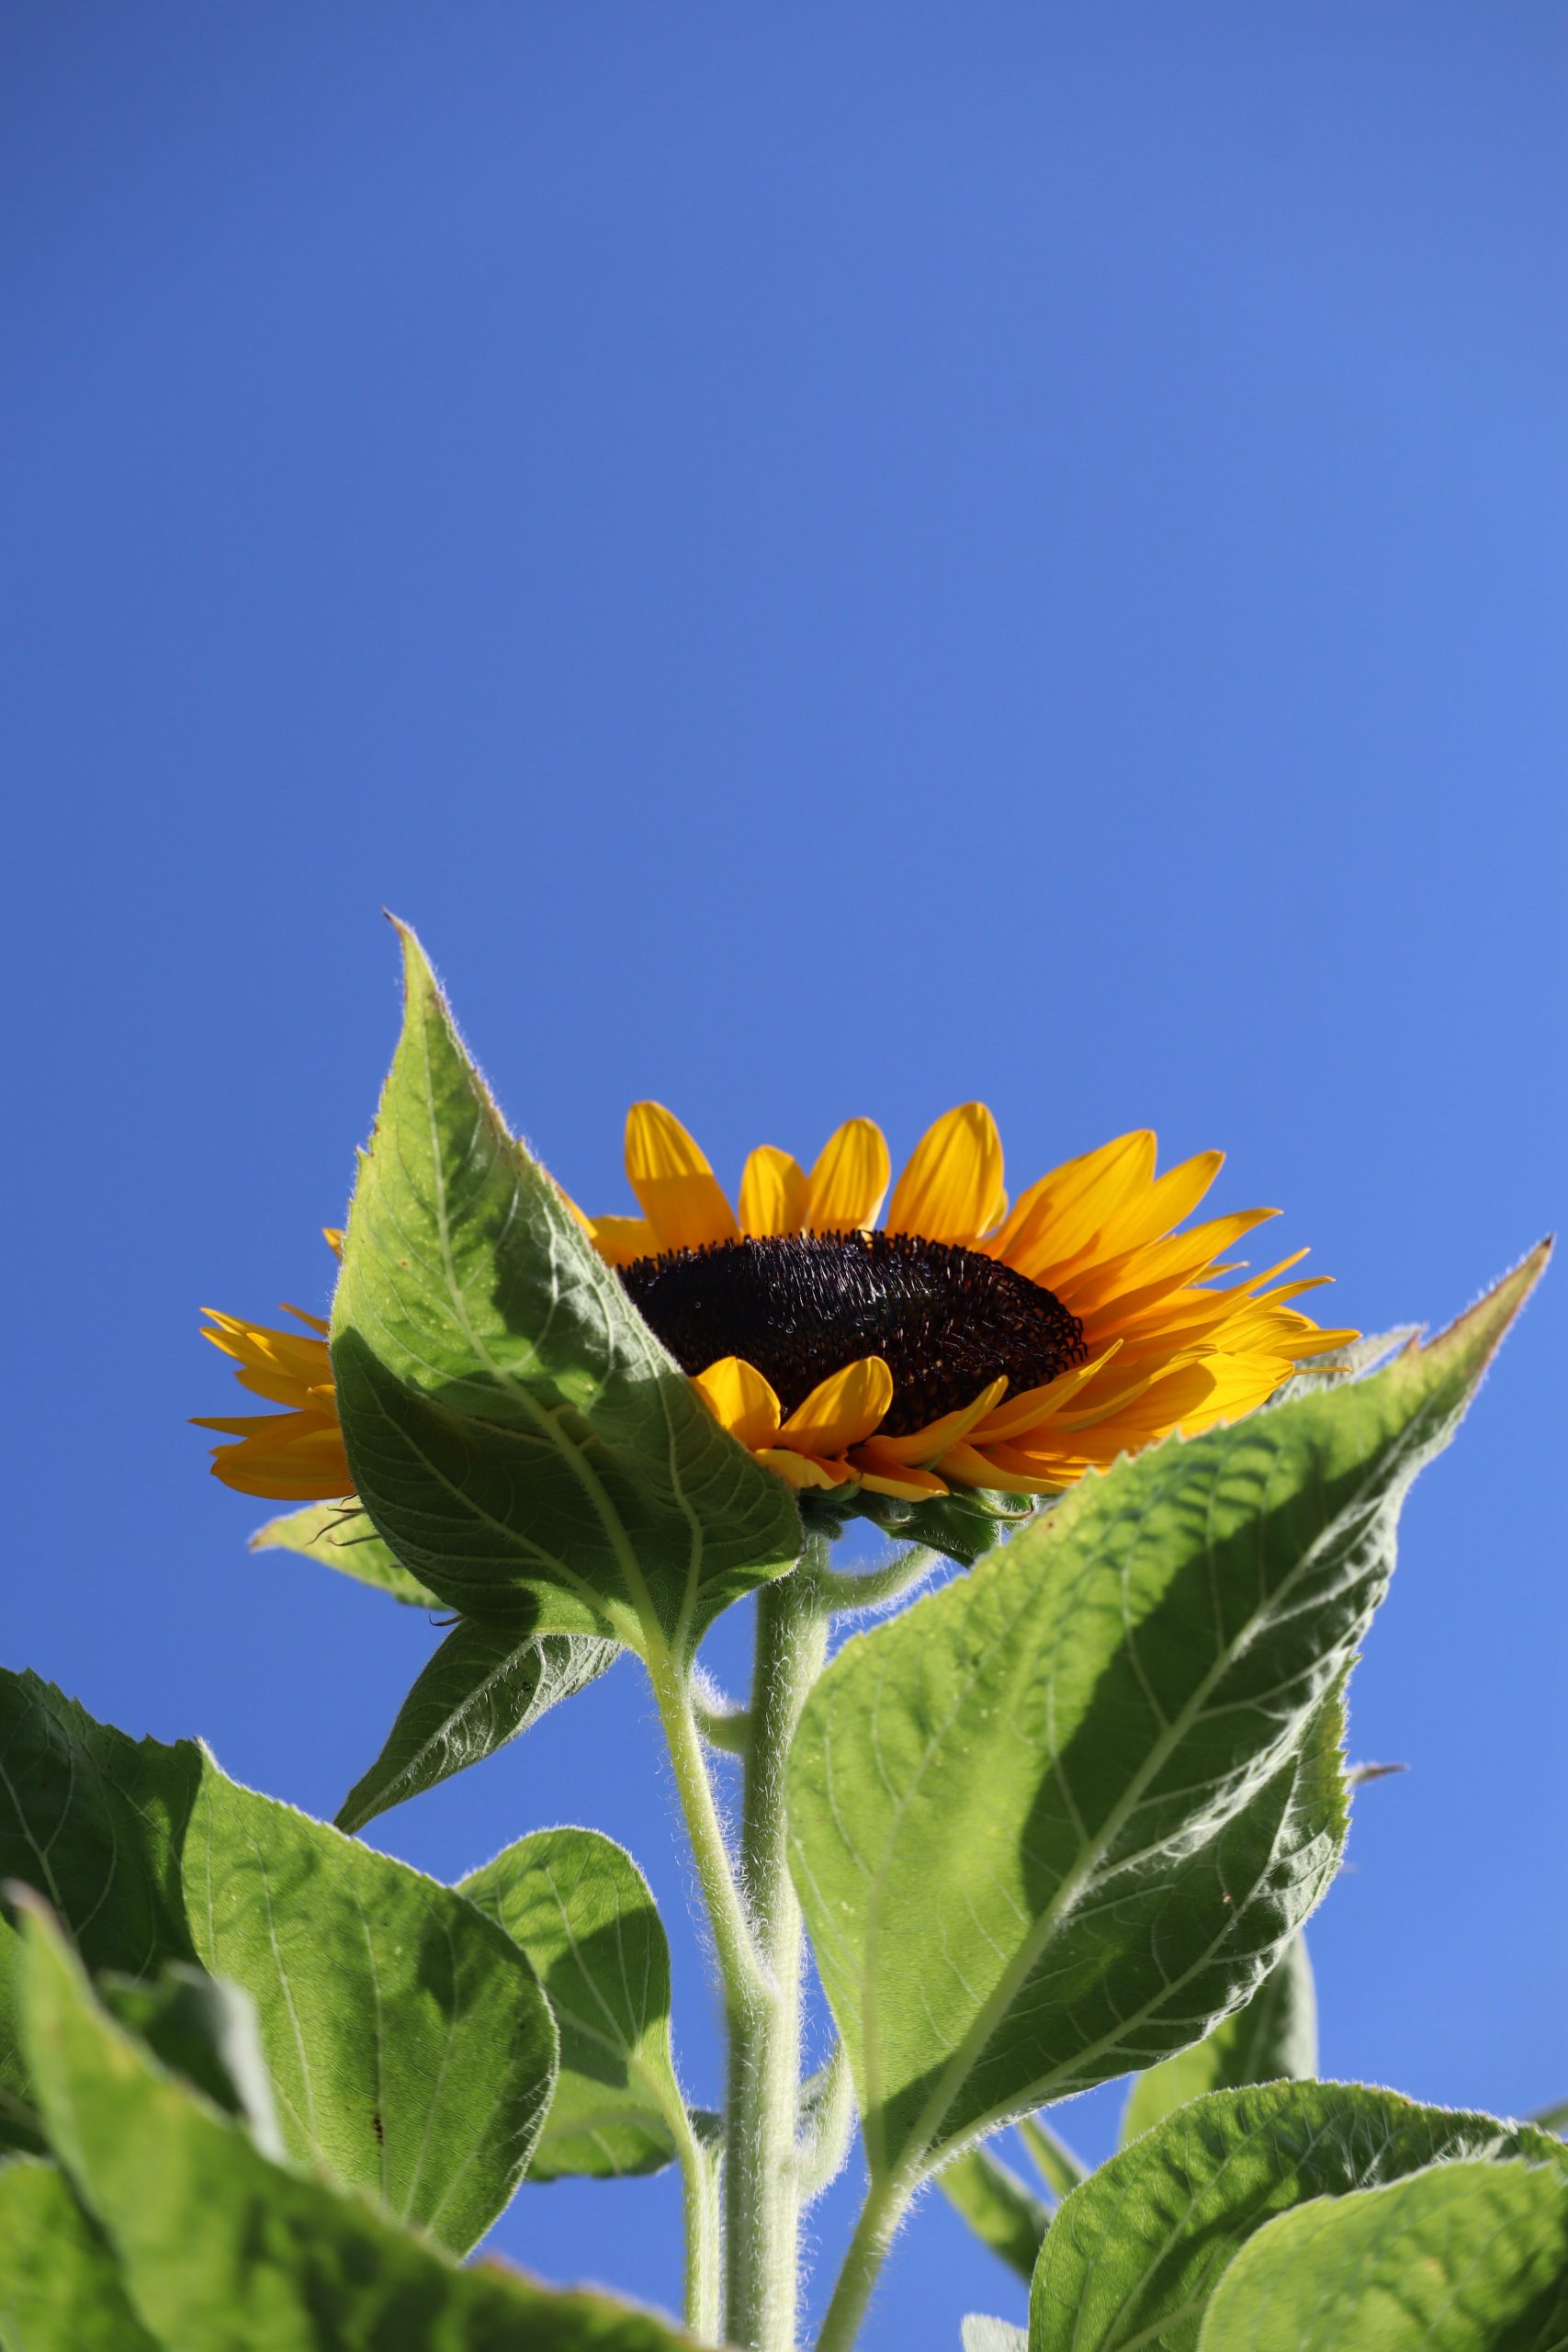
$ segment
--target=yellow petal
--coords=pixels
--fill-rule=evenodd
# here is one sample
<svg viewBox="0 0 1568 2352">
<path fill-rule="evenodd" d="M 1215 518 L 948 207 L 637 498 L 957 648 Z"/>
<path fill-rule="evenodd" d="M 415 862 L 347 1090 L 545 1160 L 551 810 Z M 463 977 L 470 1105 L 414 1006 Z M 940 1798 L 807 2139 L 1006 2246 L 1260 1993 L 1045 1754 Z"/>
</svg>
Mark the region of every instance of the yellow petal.
<svg viewBox="0 0 1568 2352">
<path fill-rule="evenodd" d="M 1113 1341 L 1111 1347 L 1081 1366 L 1072 1368 L 1050 1382 L 1010 1397 L 997 1409 L 987 1414 L 969 1433 L 977 1446 L 1012 1440 L 1050 1421 L 1106 1364 L 1121 1344 Z"/>
<path fill-rule="evenodd" d="M 773 1446 L 780 1432 L 781 1410 L 778 1396 L 763 1374 L 742 1358 L 732 1356 L 719 1360 L 694 1377 L 693 1385 L 721 1425 L 744 1446 L 754 1452 Z"/>
<path fill-rule="evenodd" d="M 834 1487 L 848 1483 L 854 1475 L 844 1463 L 826 1462 L 792 1450 L 762 1450 L 754 1458 L 796 1489 Z"/>
<path fill-rule="evenodd" d="M 660 1244 L 650 1223 L 645 1217 L 606 1216 L 591 1220 L 590 1228 L 595 1250 L 613 1267 L 627 1266 L 639 1259 L 659 1254 Z"/>
<path fill-rule="evenodd" d="M 626 1156 L 627 1180 L 663 1250 L 687 1250 L 740 1238 L 729 1204 L 699 1147 L 675 1116 L 657 1102 L 646 1102 L 634 1105 L 626 1116 Z"/>
<path fill-rule="evenodd" d="M 882 1440 L 874 1439 L 855 1449 L 852 1458 L 852 1467 L 863 1486 L 873 1491 L 901 1499 L 918 1501 L 941 1498 L 950 1491 L 944 1481 L 931 1472 L 901 1462 L 888 1453 Z"/>
<path fill-rule="evenodd" d="M 1059 1167 L 1025 1190 L 992 1246 L 993 1253 L 1030 1278 L 1052 1287 L 1051 1272 L 1074 1261 L 1145 1191 L 1153 1177 L 1156 1148 L 1153 1131 L 1136 1129 Z"/>
<path fill-rule="evenodd" d="M 938 1468 L 954 1483 L 1026 1495 L 1055 1492 L 1066 1482 L 1058 1477 L 1033 1468 L 1021 1471 L 1004 1467 L 971 1444 L 962 1443 L 943 1457 Z"/>
<path fill-rule="evenodd" d="M 891 1372 L 883 1358 L 872 1356 L 852 1363 L 823 1380 L 784 1422 L 779 1435 L 780 1445 L 818 1456 L 837 1456 L 870 1437 L 890 1407 L 895 1390 Z"/>
<path fill-rule="evenodd" d="M 852 1231 L 874 1225 L 887 1190 L 891 1167 L 886 1145 L 879 1127 L 868 1118 L 854 1118 L 840 1125 L 823 1148 L 811 1170 L 805 1222 L 807 1232 Z"/>
<path fill-rule="evenodd" d="M 345 1233 L 341 1228 L 322 1227 L 322 1234 L 329 1246 L 341 1261 Z"/>
<path fill-rule="evenodd" d="M 994 1119 L 986 1105 L 974 1102 L 957 1107 L 934 1123 L 917 1146 L 898 1181 L 887 1216 L 887 1228 L 952 1244 L 968 1246 L 995 1224 L 1004 1206 L 1002 1147 Z"/>
<path fill-rule="evenodd" d="M 747 1237 L 770 1238 L 799 1233 L 805 1222 L 809 1182 L 795 1159 L 777 1147 L 761 1146 L 752 1150 L 744 1166 L 739 1193 L 739 1227 Z"/>
<path fill-rule="evenodd" d="M 876 1448 L 891 1461 L 909 1465 L 929 1464 L 962 1441 L 999 1402 L 1009 1385 L 1005 1374 L 987 1385 L 968 1406 L 949 1412 L 915 1431 L 900 1436 L 878 1435 Z"/>
</svg>

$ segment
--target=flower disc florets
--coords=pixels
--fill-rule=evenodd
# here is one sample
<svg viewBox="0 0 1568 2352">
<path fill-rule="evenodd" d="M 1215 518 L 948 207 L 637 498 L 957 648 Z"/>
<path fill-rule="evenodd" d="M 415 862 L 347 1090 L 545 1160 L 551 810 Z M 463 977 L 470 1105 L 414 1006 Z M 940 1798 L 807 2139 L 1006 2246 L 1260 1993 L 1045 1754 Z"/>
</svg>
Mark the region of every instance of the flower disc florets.
<svg viewBox="0 0 1568 2352">
<path fill-rule="evenodd" d="M 620 1269 L 621 1279 L 637 1308 L 686 1373 L 698 1374 L 721 1357 L 742 1357 L 764 1374 L 788 1414 L 827 1376 L 866 1356 L 881 1356 L 894 1376 L 894 1402 L 882 1426 L 889 1436 L 906 1434 L 969 1402 L 1001 1374 L 1014 1392 L 1038 1387 L 1088 1359 L 1081 1323 L 1049 1291 L 990 1257 L 914 1235 L 877 1230 L 751 1238 L 641 1258 Z"/>
</svg>

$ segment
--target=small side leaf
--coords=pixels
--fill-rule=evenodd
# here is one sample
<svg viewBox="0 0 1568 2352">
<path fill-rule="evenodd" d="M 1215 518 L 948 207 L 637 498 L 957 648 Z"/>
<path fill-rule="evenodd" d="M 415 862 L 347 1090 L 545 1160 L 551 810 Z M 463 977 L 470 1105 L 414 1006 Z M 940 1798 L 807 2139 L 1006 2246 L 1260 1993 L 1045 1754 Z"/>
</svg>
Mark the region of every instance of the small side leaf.
<svg viewBox="0 0 1568 2352">
<path fill-rule="evenodd" d="M 19 2159 L 0 2167 L 0 2341 L 9 2352 L 161 2352 L 130 2303 L 112 2248 L 81 2206 L 63 2175 L 51 2164 Z"/>
<path fill-rule="evenodd" d="M 461 1883 L 460 1891 L 520 1945 L 546 1988 L 559 2028 L 561 2058 L 554 2101 L 530 2170 L 536 2181 L 577 2175 L 609 2177 L 656 2172 L 671 2160 L 682 2111 L 670 2043 L 670 1962 L 667 1939 L 650 1890 L 629 1855 L 607 1838 L 586 1828 L 544 1830 L 520 1840 Z"/>
<path fill-rule="evenodd" d="M 977 2237 L 1027 2281 L 1032 2278 L 1051 2218 L 1049 2210 L 1013 2171 L 987 2147 L 981 2145 L 964 2151 L 941 2172 L 938 2184 Z"/>
<path fill-rule="evenodd" d="M 1344 2198 L 1439 2163 L 1475 2159 L 1495 2163 L 1517 2157 L 1548 2161 L 1568 2181 L 1568 2151 L 1529 2126 L 1508 2125 L 1489 2116 L 1420 2106 L 1390 2093 L 1358 2086 L 1301 2081 L 1213 2093 L 1177 2109 L 1105 2165 L 1065 2201 L 1051 2228 L 1034 2280 L 1031 2313 L 1031 2352 L 1122 2352 L 1158 2344 L 1161 2352 L 1193 2352 L 1204 2307 L 1250 2237 L 1280 2214 L 1315 2199 Z"/>
<path fill-rule="evenodd" d="M 418 1678 L 400 1709 L 379 1757 L 351 1791 L 336 1818 L 339 1828 L 355 1833 L 378 1815 L 492 1755 L 532 1725 L 555 1704 L 582 1690 L 613 1664 L 620 1649 L 615 1642 L 592 1636 L 516 1632 L 503 1624 L 464 1620 L 450 1633 Z"/>
<path fill-rule="evenodd" d="M 185 2352 L 384 2352 L 388 2346 L 438 2346 L 447 2352 L 675 2352 L 690 2341 L 653 2315 L 600 2294 L 550 2291 L 495 2263 L 463 2269 L 392 2224 L 362 2200 L 266 2159 L 238 2125 L 164 2071 L 95 2000 L 73 1956 L 41 1917 L 28 1921 L 26 1974 L 28 2046 L 52 2142 L 79 2195 L 111 2245 L 135 2308 L 160 2344 Z M 133 2352 L 134 2335 L 114 2341 L 113 2352 Z"/>
<path fill-rule="evenodd" d="M 1362 2194 L 1308 2204 L 1261 2229 L 1232 2266 L 1211 2302 L 1197 2341 L 1201 2352 L 1344 2352 L 1352 2346 L 1380 2352 L 1558 2352 L 1568 2340 L 1568 2180 L 1560 2170 L 1513 2163 L 1457 2162 Z"/>
<path fill-rule="evenodd" d="M 1277 2080 L 1312 2078 L 1317 2072 L 1316 1995 L 1303 1937 L 1296 1936 L 1249 2002 L 1191 2048 L 1134 2077 L 1123 2114 L 1120 2143 L 1124 2146 L 1179 2106 L 1209 2091 Z"/>
<path fill-rule="evenodd" d="M 404 1604 L 439 1611 L 445 1604 L 400 1563 L 362 1510 L 335 1502 L 319 1503 L 273 1520 L 254 1532 L 248 1542 L 250 1550 L 283 1549 L 303 1555 L 386 1593 Z"/>
</svg>

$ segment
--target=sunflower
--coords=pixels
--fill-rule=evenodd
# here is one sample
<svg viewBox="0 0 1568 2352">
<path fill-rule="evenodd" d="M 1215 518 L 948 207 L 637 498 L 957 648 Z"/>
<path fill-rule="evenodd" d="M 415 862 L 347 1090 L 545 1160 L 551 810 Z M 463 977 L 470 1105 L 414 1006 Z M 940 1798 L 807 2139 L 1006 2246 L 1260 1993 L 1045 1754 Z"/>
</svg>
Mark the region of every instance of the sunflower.
<svg viewBox="0 0 1568 2352">
<path fill-rule="evenodd" d="M 287 1303 L 282 1309 L 306 1327 L 306 1335 L 253 1324 L 209 1308 L 203 1310 L 212 1324 L 202 1335 L 235 1362 L 241 1385 L 286 1409 L 272 1414 L 197 1419 L 195 1424 L 239 1441 L 213 1448 L 212 1475 L 239 1491 L 275 1499 L 304 1501 L 344 1498 L 354 1487 L 338 1418 L 325 1321 Z M 330 1247 L 341 1258 L 342 1230 L 322 1228 Z"/>
<path fill-rule="evenodd" d="M 1228 1251 L 1276 1211 L 1261 1208 L 1186 1225 L 1218 1174 L 1224 1155 L 1205 1152 L 1157 1176 L 1153 1133 L 1123 1136 L 1043 1176 L 1009 1211 L 999 1133 L 984 1104 L 963 1104 L 937 1121 L 916 1146 L 878 1225 L 892 1173 L 886 1143 L 874 1121 L 852 1118 L 833 1133 L 808 1171 L 775 1146 L 750 1152 L 733 1209 L 699 1146 L 663 1105 L 642 1102 L 627 1114 L 626 1168 L 641 1216 L 579 1216 L 594 1245 L 720 1424 L 794 1489 L 925 1501 L 963 1487 L 1045 1496 L 1179 1429 L 1190 1435 L 1258 1407 L 1304 1362 L 1342 1348 L 1356 1332 L 1321 1329 L 1289 1303 L 1328 1278 L 1283 1280 L 1306 1251 L 1227 1287 Z M 214 1449 L 213 1474 L 243 1492 L 296 1500 L 338 1498 L 353 1487 L 336 1412 L 325 1322 L 290 1306 L 308 1336 L 255 1326 L 209 1309 L 209 1340 L 235 1360 L 241 1383 L 284 1411 L 198 1423 L 238 1441 Z"/>
<path fill-rule="evenodd" d="M 1355 1332 L 1321 1329 L 1289 1302 L 1328 1278 L 1282 1280 L 1305 1250 L 1247 1280 L 1223 1285 L 1234 1245 L 1277 1212 L 1261 1208 L 1185 1225 L 1217 1177 L 1224 1155 L 1206 1152 L 1156 1176 L 1155 1135 L 1140 1129 L 1045 1174 L 1009 1210 L 999 1133 L 986 1106 L 968 1102 L 940 1117 L 917 1145 L 878 1223 L 892 1172 L 886 1141 L 874 1121 L 852 1118 L 834 1132 L 808 1171 L 785 1151 L 765 1145 L 750 1154 L 734 1210 L 695 1141 L 663 1105 L 643 1102 L 627 1115 L 626 1171 L 642 1215 L 583 1219 L 598 1249 L 721 1424 L 796 1490 L 851 1489 L 918 1502 L 964 1487 L 1045 1496 L 1179 1429 L 1190 1435 L 1260 1406 L 1304 1361 L 1341 1348 Z"/>
</svg>

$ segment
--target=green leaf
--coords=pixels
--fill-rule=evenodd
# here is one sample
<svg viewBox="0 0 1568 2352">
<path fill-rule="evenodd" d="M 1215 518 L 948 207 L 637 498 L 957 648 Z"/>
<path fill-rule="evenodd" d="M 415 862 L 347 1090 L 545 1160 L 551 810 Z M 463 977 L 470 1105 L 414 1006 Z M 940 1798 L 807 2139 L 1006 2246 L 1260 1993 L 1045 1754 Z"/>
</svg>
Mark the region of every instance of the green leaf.
<svg viewBox="0 0 1568 2352">
<path fill-rule="evenodd" d="M 160 2342 L 184 2352 L 672 2352 L 686 2340 L 651 2315 L 597 2294 L 548 2291 L 496 2265 L 462 2269 L 393 2226 L 360 2200 L 267 2160 L 236 2124 L 168 2075 L 96 2003 L 71 1954 L 36 1917 L 28 1925 L 27 2023 L 29 2049 L 51 2137 L 78 2191 L 113 2246 L 136 2310 Z"/>
<path fill-rule="evenodd" d="M 160 2352 L 155 2341 L 142 2327 L 127 2297 L 113 2252 L 56 2166 L 27 2159 L 0 2165 L 0 2341 L 9 2352 Z"/>
<path fill-rule="evenodd" d="M 406 1019 L 352 1207 L 331 1340 L 339 1407 L 357 1490 L 381 1536 L 422 1580 L 466 1616 L 526 1617 L 531 1631 L 607 1634 L 636 1648 L 688 1657 L 717 1612 L 797 1559 L 802 1531 L 789 1489 L 721 1430 L 596 1253 L 550 1177 L 508 1132 L 460 1043 L 418 943 L 405 931 Z"/>
<path fill-rule="evenodd" d="M 1329 1883 L 1345 1833 L 1343 1781 L 1330 1703 L 1390 1576 L 1398 1505 L 1417 1470 L 1446 1441 L 1543 1261 L 1540 1252 L 1440 1340 L 1372 1377 L 1145 1453 L 1085 1483 L 967 1576 L 847 1645 L 807 1702 L 789 1766 L 792 1862 L 826 1988 L 853 2067 L 874 2186 L 894 2204 L 952 2147 L 1038 2105 L 1176 2053 L 1247 1998 Z"/>
<path fill-rule="evenodd" d="M 1050 2221 L 1050 2211 L 993 2151 L 982 2145 L 963 2152 L 939 2175 L 939 2186 L 978 2238 L 1026 2280 L 1031 2279 Z"/>
<path fill-rule="evenodd" d="M 268 2154 L 282 2155 L 284 2145 L 253 2002 L 238 1986 L 176 1962 L 153 1979 L 136 1979 L 107 1973 L 98 1980 L 98 1995 L 111 2013 L 143 2040 L 164 2065 L 189 2081 L 216 2105 L 244 2121 L 256 2143 Z"/>
<path fill-rule="evenodd" d="M 1545 2134 L 1483 2115 L 1427 2107 L 1360 2085 L 1280 2083 L 1207 2094 L 1170 2114 L 1099 2170 L 1066 2200 L 1055 2221 L 1034 2278 L 1031 2319 L 1031 2352 L 1130 2352 L 1130 2346 L 1191 2352 L 1204 2307 L 1246 2240 L 1277 2215 L 1315 2198 L 1345 2196 L 1452 2159 L 1555 2158 L 1568 2174 L 1568 2155 Z"/>
<path fill-rule="evenodd" d="M 433 1611 L 444 1608 L 440 1599 L 402 1566 L 374 1530 L 365 1511 L 338 1502 L 319 1503 L 273 1520 L 254 1532 L 248 1542 L 250 1550 L 283 1549 L 301 1555 L 385 1592 L 402 1603 Z"/>
<path fill-rule="evenodd" d="M 1297 1936 L 1288 1946 L 1249 2002 L 1225 2018 L 1202 2041 L 1134 2078 L 1123 2114 L 1120 2143 L 1124 2146 L 1177 2108 L 1211 2090 L 1235 2087 L 1283 2078 L 1306 2079 L 1317 2070 L 1317 2031 L 1314 1985 L 1303 1938 Z"/>
<path fill-rule="evenodd" d="M 1463 2162 L 1444 2165 L 1365 2194 L 1305 2205 L 1261 2230 L 1230 2268 L 1210 2307 L 1198 2340 L 1202 2352 L 1560 2352 L 1568 2342 L 1568 2180 L 1561 2172 L 1525 2165 Z"/>
<path fill-rule="evenodd" d="M 75 1938 L 90 1968 L 149 1973 L 169 1960 L 195 1958 L 181 1889 L 179 1855 L 202 1769 L 201 1752 L 192 1743 L 136 1742 L 94 1721 L 80 1706 L 34 1674 L 0 1671 L 0 1882 L 16 1881 L 42 1892 Z M 19 1944 L 15 1928 L 0 1917 L 0 2147 L 38 2148 L 15 2005 Z"/>
<path fill-rule="evenodd" d="M 254 2003 L 286 2142 L 292 2152 L 384 2201 L 399 2221 L 424 2229 L 458 2252 L 473 2245 L 502 2211 L 524 2174 L 553 2089 L 558 2037 L 537 1978 L 514 1943 L 454 1890 L 224 1776 L 209 1759 L 186 1840 L 183 1867 L 194 1939 L 204 1966 L 244 1988 Z"/>
<path fill-rule="evenodd" d="M 628 1853 L 592 1829 L 563 1827 L 525 1837 L 461 1883 L 461 1893 L 498 1923 L 525 1951 L 547 1992 L 560 2031 L 560 2069 L 554 2101 L 530 2170 L 536 2181 L 576 2175 L 608 2177 L 654 2172 L 671 2161 L 683 2116 L 670 2039 L 671 1971 L 667 1940 L 650 1890 Z"/>
<path fill-rule="evenodd" d="M 401 1707 L 379 1757 L 351 1791 L 336 1818 L 339 1828 L 356 1832 L 376 1816 L 491 1756 L 527 1729 L 554 1705 L 581 1690 L 614 1664 L 620 1645 L 607 1640 L 583 1635 L 519 1634 L 502 1623 L 461 1621 L 423 1668 Z"/>
</svg>

